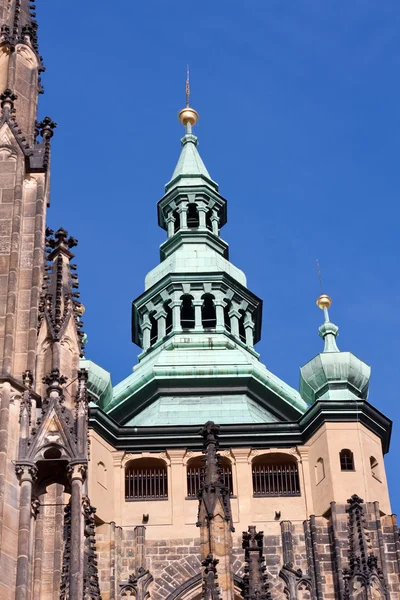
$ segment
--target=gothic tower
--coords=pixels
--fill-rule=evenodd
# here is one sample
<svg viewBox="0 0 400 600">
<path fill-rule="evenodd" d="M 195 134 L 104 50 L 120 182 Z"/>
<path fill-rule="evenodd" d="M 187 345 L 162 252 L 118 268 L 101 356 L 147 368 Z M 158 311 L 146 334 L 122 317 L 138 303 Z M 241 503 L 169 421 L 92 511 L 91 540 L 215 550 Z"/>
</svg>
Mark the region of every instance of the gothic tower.
<svg viewBox="0 0 400 600">
<path fill-rule="evenodd" d="M 377 599 L 400 600 L 400 543 L 396 518 L 391 512 L 384 465 L 392 424 L 368 399 L 370 368 L 352 353 L 340 351 L 336 342 L 338 327 L 330 321 L 331 298 L 323 294 L 316 301 L 325 318 L 319 330 L 325 348 L 300 369 L 300 390 L 294 389 L 268 370 L 255 349 L 261 335 L 262 301 L 248 288 L 245 274 L 229 261 L 229 245 L 220 237 L 227 218 L 227 203 L 200 156 L 196 134 L 197 112 L 187 104 L 178 116 L 184 132 L 180 157 L 158 205 L 158 223 L 167 233 L 160 250 L 160 263 L 146 276 L 144 292 L 132 304 L 132 340 L 142 349 L 133 372 L 114 387 L 109 373 L 84 356 L 85 339 L 74 254 L 77 241 L 61 227 L 55 232 L 46 227 L 46 210 L 49 204 L 50 141 L 55 125 L 48 117 L 37 123 L 37 103 L 43 66 L 38 51 L 34 6 L 30 0 L 0 0 L 0 460 L 0 600 L 279 600 Z"/>
</svg>

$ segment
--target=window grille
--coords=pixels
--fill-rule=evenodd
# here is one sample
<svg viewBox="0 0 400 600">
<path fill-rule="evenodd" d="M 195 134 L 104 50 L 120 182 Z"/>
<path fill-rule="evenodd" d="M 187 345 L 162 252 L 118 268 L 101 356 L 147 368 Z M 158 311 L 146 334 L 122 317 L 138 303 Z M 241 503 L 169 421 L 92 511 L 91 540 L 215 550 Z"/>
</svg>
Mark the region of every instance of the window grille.
<svg viewBox="0 0 400 600">
<path fill-rule="evenodd" d="M 201 459 L 188 464 L 187 469 L 187 498 L 197 498 L 201 486 L 203 467 Z M 228 489 L 231 496 L 233 495 L 232 468 L 230 464 L 223 464 L 221 467 L 222 477 L 225 487 Z"/>
<path fill-rule="evenodd" d="M 345 449 L 340 452 L 340 466 L 342 471 L 353 471 L 355 470 L 354 465 L 354 458 L 353 454 L 350 450 L 346 449 Z"/>
<path fill-rule="evenodd" d="M 297 464 L 293 463 L 274 463 L 253 464 L 252 470 L 253 482 L 253 493 L 254 497 L 298 496 L 301 496 Z"/>
<path fill-rule="evenodd" d="M 168 483 L 167 468 L 161 461 L 157 461 L 157 464 L 146 463 L 139 460 L 126 467 L 125 472 L 125 499 L 129 501 L 154 500 L 163 500 L 168 498 Z"/>
</svg>

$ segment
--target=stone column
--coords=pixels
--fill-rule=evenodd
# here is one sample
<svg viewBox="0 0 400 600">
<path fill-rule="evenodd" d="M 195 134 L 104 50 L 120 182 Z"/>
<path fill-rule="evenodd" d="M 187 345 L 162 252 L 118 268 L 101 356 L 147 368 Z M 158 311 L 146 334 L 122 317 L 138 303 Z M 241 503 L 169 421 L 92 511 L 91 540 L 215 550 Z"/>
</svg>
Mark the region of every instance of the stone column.
<svg viewBox="0 0 400 600">
<path fill-rule="evenodd" d="M 16 581 L 16 600 L 28 600 L 29 588 L 29 573 L 31 538 L 32 499 L 32 489 L 34 477 L 36 476 L 37 468 L 31 464 L 19 464 L 15 469 L 20 481 L 20 498 L 19 517 L 18 540 L 18 551 Z"/>
<path fill-rule="evenodd" d="M 180 315 L 182 300 L 178 300 L 174 299 L 170 304 L 172 311 L 172 323 L 173 331 L 177 331 L 181 329 L 181 326 Z"/>
<path fill-rule="evenodd" d="M 11 397 L 11 387 L 9 382 L 4 382 L 0 391 L 0 399 L 1 403 L 0 414 L 0 555 L 1 557 L 2 539 L 2 529 L 4 514 L 4 509 L 6 490 L 6 480 L 8 456 L 8 441 L 9 417 Z"/>
<path fill-rule="evenodd" d="M 216 329 L 220 331 L 225 329 L 225 325 L 224 310 L 225 304 L 224 300 L 220 299 L 214 299 L 214 304 L 216 312 Z"/>
<path fill-rule="evenodd" d="M 304 495 L 306 507 L 306 518 L 308 519 L 312 513 L 314 514 L 313 498 L 311 481 L 311 477 L 309 459 L 309 448 L 305 447 L 297 447 L 300 456 L 299 467 L 300 465 L 299 473 L 302 477 L 302 481 L 304 490 Z"/>
<path fill-rule="evenodd" d="M 36 519 L 34 553 L 33 578 L 33 600 L 40 600 L 41 596 L 42 571 L 43 557 L 43 536 L 44 532 L 43 512 L 43 507 L 39 505 L 38 508 L 38 513 Z"/>
<path fill-rule="evenodd" d="M 183 458 L 186 451 L 181 449 L 171 449 L 167 451 L 171 462 L 171 467 L 170 471 L 171 475 L 171 496 L 173 525 L 180 527 L 184 525 L 185 521 L 184 514 L 186 490 L 186 470 L 183 465 Z"/>
<path fill-rule="evenodd" d="M 218 214 L 216 210 L 212 210 L 211 220 L 212 226 L 212 233 L 217 236 L 219 236 L 219 218 Z"/>
<path fill-rule="evenodd" d="M 82 464 L 75 464 L 70 466 L 71 492 L 71 548 L 70 571 L 70 596 L 71 600 L 76 598 L 77 600 L 83 597 L 83 548 L 84 544 L 83 535 L 83 522 L 82 503 L 83 481 L 86 470 L 86 466 Z"/>
<path fill-rule="evenodd" d="M 202 324 L 202 314 L 201 310 L 203 305 L 203 300 L 201 299 L 197 299 L 199 300 L 193 300 L 193 304 L 195 312 L 195 330 L 201 330 L 203 329 Z"/>
<path fill-rule="evenodd" d="M 188 203 L 186 202 L 182 202 L 179 207 L 177 211 L 180 217 L 180 229 L 187 229 L 187 221 Z"/>
<path fill-rule="evenodd" d="M 157 340 L 160 340 L 164 338 L 166 334 L 166 321 L 167 313 L 163 307 L 161 307 L 157 312 L 155 315 L 155 319 L 157 320 Z"/>
<path fill-rule="evenodd" d="M 167 231 L 168 237 L 169 238 L 173 236 L 175 232 L 174 230 L 175 218 L 172 213 L 166 218 L 167 227 Z"/>
<path fill-rule="evenodd" d="M 148 313 L 146 313 L 143 317 L 141 326 L 143 338 L 142 339 L 142 346 L 144 351 L 146 351 L 150 346 L 151 325 L 150 320 Z"/>
<path fill-rule="evenodd" d="M 240 312 L 233 306 L 230 307 L 228 314 L 230 318 L 231 329 L 231 333 L 236 337 L 239 338 L 239 320 L 241 316 Z"/>
<path fill-rule="evenodd" d="M 250 522 L 252 519 L 252 504 L 253 494 L 252 471 L 250 456 L 250 448 L 232 448 L 232 453 L 235 459 L 236 477 L 236 482 L 237 488 L 235 492 L 238 498 L 238 515 L 239 521 L 243 523 Z"/>
<path fill-rule="evenodd" d="M 198 212 L 199 216 L 199 229 L 205 229 L 206 227 L 206 214 L 208 210 L 204 202 L 200 201 L 197 201 Z"/>
<path fill-rule="evenodd" d="M 246 344 L 249 348 L 253 348 L 254 346 L 254 328 L 255 326 L 252 317 L 251 313 L 248 311 L 246 311 L 244 320 L 244 324 L 246 339 Z"/>
</svg>

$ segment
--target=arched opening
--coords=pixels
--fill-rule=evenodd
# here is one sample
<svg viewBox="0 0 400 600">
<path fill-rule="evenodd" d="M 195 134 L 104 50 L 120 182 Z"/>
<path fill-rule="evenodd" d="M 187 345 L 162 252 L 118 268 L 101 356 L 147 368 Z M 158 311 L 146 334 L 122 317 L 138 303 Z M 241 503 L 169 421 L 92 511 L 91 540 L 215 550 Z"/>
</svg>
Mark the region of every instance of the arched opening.
<svg viewBox="0 0 400 600">
<path fill-rule="evenodd" d="M 203 303 L 202 308 L 202 325 L 204 329 L 215 329 L 216 325 L 216 310 L 214 304 L 214 297 L 210 294 L 206 294 L 202 296 Z"/>
<path fill-rule="evenodd" d="M 230 303 L 228 302 L 227 302 L 224 308 L 224 321 L 225 329 L 229 332 L 231 332 L 231 322 L 229 314 L 230 307 Z"/>
<path fill-rule="evenodd" d="M 315 473 L 316 485 L 317 485 L 325 478 L 324 459 L 320 457 L 317 461 L 315 467 Z"/>
<path fill-rule="evenodd" d="M 240 310 L 239 327 L 239 337 L 241 341 L 245 343 L 246 341 L 246 334 L 244 324 L 245 315 L 245 311 L 244 310 Z"/>
<path fill-rule="evenodd" d="M 106 467 L 104 463 L 100 461 L 97 465 L 97 481 L 100 485 L 106 489 L 107 489 L 107 471 Z"/>
<path fill-rule="evenodd" d="M 202 481 L 204 467 L 205 465 L 203 456 L 199 456 L 189 460 L 187 464 L 187 499 L 194 499 L 198 498 L 198 493 L 200 489 Z M 225 487 L 228 489 L 231 496 L 233 495 L 232 465 L 230 460 L 225 457 L 220 457 L 219 463 L 220 465 L 221 473 Z"/>
<path fill-rule="evenodd" d="M 206 216 L 206 228 L 211 231 L 212 231 L 212 222 L 211 218 L 212 214 L 212 210 L 211 209 L 207 211 Z"/>
<path fill-rule="evenodd" d="M 125 501 L 162 500 L 168 499 L 168 482 L 167 467 L 164 461 L 154 458 L 145 458 L 134 460 L 129 462 L 125 468 Z"/>
<path fill-rule="evenodd" d="M 187 225 L 190 229 L 199 227 L 199 218 L 197 205 L 194 203 L 189 203 L 188 205 L 187 220 Z"/>
<path fill-rule="evenodd" d="M 193 296 L 186 294 L 181 297 L 182 304 L 181 302 L 181 325 L 182 329 L 193 329 L 195 325 L 195 313 L 193 303 Z"/>
<path fill-rule="evenodd" d="M 257 457 L 252 461 L 253 497 L 301 496 L 298 468 L 295 458 L 285 454 L 275 453 L 273 454 L 268 454 Z"/>
<path fill-rule="evenodd" d="M 163 307 L 166 313 L 166 335 L 168 335 L 172 330 L 172 310 L 170 304 L 171 303 L 164 303 Z"/>
<path fill-rule="evenodd" d="M 353 471 L 355 470 L 354 461 L 354 456 L 351 450 L 347 449 L 342 449 L 340 453 L 340 466 L 342 471 Z"/>
<path fill-rule="evenodd" d="M 175 220 L 174 223 L 174 233 L 177 233 L 180 229 L 180 216 L 177 209 L 173 212 L 173 216 Z"/>
<path fill-rule="evenodd" d="M 372 476 L 380 482 L 381 482 L 379 464 L 377 460 L 374 456 L 371 456 L 370 459 L 370 464 Z"/>
<path fill-rule="evenodd" d="M 150 321 L 151 325 L 150 338 L 150 346 L 154 345 L 157 340 L 158 336 L 158 326 L 157 321 L 155 317 L 155 313 L 153 311 L 149 316 Z"/>
<path fill-rule="evenodd" d="M 56 447 L 50 447 L 43 453 L 43 457 L 47 460 L 57 459 L 61 458 L 62 454 L 60 449 Z"/>
</svg>

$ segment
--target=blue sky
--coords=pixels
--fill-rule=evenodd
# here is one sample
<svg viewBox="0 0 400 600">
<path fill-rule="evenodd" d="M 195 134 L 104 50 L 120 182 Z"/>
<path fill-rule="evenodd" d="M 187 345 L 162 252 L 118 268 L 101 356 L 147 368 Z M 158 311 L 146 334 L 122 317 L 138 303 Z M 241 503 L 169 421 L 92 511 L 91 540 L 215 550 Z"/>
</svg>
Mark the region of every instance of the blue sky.
<svg viewBox="0 0 400 600">
<path fill-rule="evenodd" d="M 339 348 L 351 351 L 373 367 L 369 401 L 396 422 L 387 467 L 394 513 L 400 509 L 400 483 L 396 477 L 396 461 L 400 448 L 398 437 L 399 258 L 400 120 L 399 86 L 400 48 L 399 42 L 400 8 L 396 1 L 247 0 L 189 2 L 180 0 L 68 2 L 39 1 L 40 47 L 48 71 L 43 76 L 45 95 L 41 98 L 40 117 L 49 114 L 59 125 L 53 142 L 50 226 L 67 228 L 80 242 L 77 253 L 82 299 L 87 309 L 84 320 L 89 339 L 86 355 L 111 371 L 114 384 L 130 374 L 139 349 L 130 342 L 130 302 L 143 291 L 145 274 L 159 262 L 158 246 L 166 236 L 157 226 L 156 205 L 179 157 L 182 129 L 175 116 L 183 105 L 186 62 L 191 66 L 192 105 L 201 113 L 197 131 L 201 156 L 228 203 L 228 222 L 221 235 L 230 245 L 231 261 L 246 272 L 250 289 L 264 300 L 262 340 L 256 348 L 269 369 L 297 388 L 300 367 L 323 348 L 317 332 L 322 316 L 314 303 L 319 291 L 315 259 L 321 263 L 325 291 L 333 297 L 331 319 L 340 327 Z"/>
</svg>

